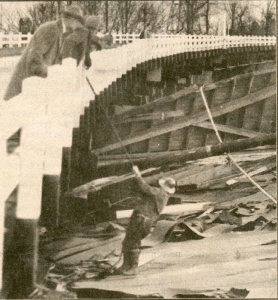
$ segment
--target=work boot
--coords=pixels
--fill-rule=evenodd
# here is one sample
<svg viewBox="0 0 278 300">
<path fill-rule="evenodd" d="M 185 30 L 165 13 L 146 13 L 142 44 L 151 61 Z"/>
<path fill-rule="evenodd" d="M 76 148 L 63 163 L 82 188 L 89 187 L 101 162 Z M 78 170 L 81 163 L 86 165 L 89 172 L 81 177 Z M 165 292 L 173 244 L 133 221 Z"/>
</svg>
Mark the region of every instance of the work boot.
<svg viewBox="0 0 278 300">
<path fill-rule="evenodd" d="M 123 272 L 128 271 L 131 267 L 131 252 L 123 252 L 123 262 L 122 266 L 116 269 L 115 270 L 114 274 L 119 275 L 119 274 L 123 274 Z"/>
<path fill-rule="evenodd" d="M 138 270 L 139 256 L 140 253 L 139 250 L 131 250 L 130 255 L 131 268 L 123 273 L 123 275 L 129 276 L 136 275 L 138 274 Z"/>
</svg>

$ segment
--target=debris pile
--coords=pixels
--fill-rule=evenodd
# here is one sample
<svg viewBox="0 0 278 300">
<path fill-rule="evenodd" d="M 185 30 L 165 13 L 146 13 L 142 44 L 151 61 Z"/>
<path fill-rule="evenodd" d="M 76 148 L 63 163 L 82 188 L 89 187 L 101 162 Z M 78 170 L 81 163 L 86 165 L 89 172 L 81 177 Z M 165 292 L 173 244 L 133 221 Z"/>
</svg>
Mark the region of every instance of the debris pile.
<svg viewBox="0 0 278 300">
<path fill-rule="evenodd" d="M 165 208 L 150 234 L 142 242 L 142 259 L 138 266 L 142 266 L 158 257 L 153 254 L 149 255 L 148 251 L 166 243 L 181 243 L 193 240 L 199 240 L 215 237 L 230 233 L 253 231 L 259 232 L 276 231 L 277 221 L 277 213 L 276 204 L 263 193 L 252 186 L 237 170 L 227 163 L 224 157 L 220 156 L 192 162 L 182 166 L 172 166 L 170 171 L 145 177 L 150 184 L 154 184 L 159 176 L 171 176 L 177 180 L 177 192 L 173 197 L 180 200 Z M 41 256 L 52 263 L 42 283 L 45 289 L 61 293 L 71 293 L 77 282 L 97 282 L 113 274 L 113 269 L 121 264 L 121 245 L 125 232 L 125 226 L 132 211 L 117 211 L 118 219 L 96 225 L 77 227 L 73 233 L 50 240 L 46 232 L 41 239 Z M 272 152 L 256 153 L 247 151 L 234 156 L 238 162 L 264 189 L 270 195 L 276 195 L 276 157 Z M 245 289 L 232 288 L 228 290 L 222 289 L 201 291 L 185 290 L 176 291 L 175 298 L 188 298 L 200 296 L 207 298 L 245 298 L 249 292 Z M 276 244 L 276 239 L 261 244 L 263 245 Z M 262 261 L 276 259 L 272 257 L 257 259 Z"/>
</svg>

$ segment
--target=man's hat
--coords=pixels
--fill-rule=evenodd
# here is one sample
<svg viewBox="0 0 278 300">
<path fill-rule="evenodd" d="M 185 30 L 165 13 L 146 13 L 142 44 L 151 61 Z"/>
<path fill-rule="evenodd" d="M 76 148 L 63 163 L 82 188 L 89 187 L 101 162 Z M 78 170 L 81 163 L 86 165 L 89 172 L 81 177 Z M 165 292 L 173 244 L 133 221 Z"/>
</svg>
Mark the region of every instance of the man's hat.
<svg viewBox="0 0 278 300">
<path fill-rule="evenodd" d="M 97 16 L 88 16 L 85 21 L 85 25 L 87 28 L 98 29 L 100 25 L 100 18 Z"/>
<path fill-rule="evenodd" d="M 170 194 L 176 193 L 175 192 L 176 181 L 172 178 L 168 177 L 167 178 L 163 178 L 158 181 L 159 185 L 167 192 Z"/>
<path fill-rule="evenodd" d="M 82 12 L 78 7 L 74 6 L 68 6 L 63 10 L 62 15 L 63 17 L 68 18 L 73 18 L 77 20 L 82 24 L 84 25 L 84 20 L 82 16 Z"/>
</svg>

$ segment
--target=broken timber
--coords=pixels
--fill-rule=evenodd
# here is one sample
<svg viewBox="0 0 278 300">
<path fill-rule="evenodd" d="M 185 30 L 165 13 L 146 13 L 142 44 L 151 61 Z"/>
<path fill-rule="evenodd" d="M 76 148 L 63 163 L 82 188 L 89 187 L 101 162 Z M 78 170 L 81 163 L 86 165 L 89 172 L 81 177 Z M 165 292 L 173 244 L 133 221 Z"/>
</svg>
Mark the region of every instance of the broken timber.
<svg viewBox="0 0 278 300">
<path fill-rule="evenodd" d="M 135 143 L 157 136 L 192 125 L 196 123 L 205 121 L 209 118 L 207 113 L 208 112 L 204 111 L 191 116 L 190 119 L 181 121 L 182 120 L 173 121 L 169 123 L 158 126 L 144 131 L 139 134 L 133 135 L 126 138 L 120 143 L 118 142 L 111 145 L 107 145 L 102 148 L 92 150 L 92 153 L 97 155 L 101 153 L 117 149 L 118 148 Z M 272 85 L 272 86 L 264 88 L 258 91 L 235 100 L 223 104 L 219 106 L 215 107 L 211 109 L 211 113 L 213 117 L 217 117 L 252 104 L 254 104 L 267 98 L 273 97 L 276 93 L 276 85 Z"/>
<path fill-rule="evenodd" d="M 229 141 L 219 144 L 209 146 L 201 147 L 189 150 L 180 151 L 177 153 L 173 153 L 169 152 L 162 155 L 152 156 L 147 153 L 139 158 L 135 156 L 134 160 L 139 167 L 143 167 L 153 165 L 162 165 L 166 163 L 183 162 L 214 156 L 220 155 L 226 153 L 233 152 L 259 146 L 268 145 L 275 145 L 276 141 L 276 134 L 265 134 L 265 135 L 252 138 L 248 138 Z M 114 164 L 120 165 L 129 163 L 129 161 L 122 158 L 123 159 L 114 159 Z M 109 155 L 105 156 L 105 157 L 109 164 L 112 164 L 109 160 Z M 103 163 L 99 162 L 99 167 L 105 165 L 104 161 Z M 133 156 L 130 157 L 133 158 Z"/>
<path fill-rule="evenodd" d="M 77 187 L 71 191 L 65 193 L 65 196 L 77 197 L 82 198 L 87 198 L 87 194 L 89 193 L 93 193 L 98 191 L 105 187 L 118 183 L 122 182 L 135 177 L 135 173 L 131 173 L 120 176 L 114 176 L 105 178 L 101 178 L 94 180 L 90 182 Z M 145 170 L 141 171 L 141 174 L 144 174 L 152 172 L 158 169 L 159 168 L 152 168 Z"/>
<path fill-rule="evenodd" d="M 173 157 L 173 154 L 169 154 L 165 156 L 154 158 L 153 157 L 151 161 L 147 159 L 147 160 L 141 162 L 141 163 L 137 161 L 137 163 L 140 167 L 151 164 L 156 165 L 162 165 L 166 163 L 180 162 L 185 162 L 190 160 L 194 160 L 211 156 L 216 156 L 225 153 L 236 151 L 240 149 L 244 149 L 264 145 L 275 144 L 276 140 L 276 134 L 270 134 L 262 137 L 253 138 L 236 140 L 211 146 L 204 147 L 197 149 L 193 151 L 184 151 L 177 155 Z M 67 192 L 64 196 L 70 196 L 74 197 L 87 198 L 87 194 L 90 193 L 96 192 L 100 190 L 105 187 L 125 181 L 130 179 L 134 177 L 133 173 L 120 176 L 115 176 L 104 178 L 100 178 L 75 188 L 71 192 Z M 146 174 L 157 170 L 157 168 L 151 168 L 141 172 L 142 174 Z"/>
<path fill-rule="evenodd" d="M 208 120 L 208 116 L 206 111 L 202 111 L 195 114 L 190 115 L 190 117 L 185 120 L 179 118 L 170 122 L 156 126 L 146 130 L 136 133 L 129 135 L 123 139 L 121 143 L 119 142 L 96 149 L 92 150 L 92 153 L 98 155 L 102 153 L 114 150 L 119 148 L 123 145 L 125 146 L 149 139 L 161 135 L 199 123 Z M 268 87 L 263 88 L 253 93 L 244 96 L 229 102 L 221 103 L 221 105 L 216 106 L 211 109 L 212 116 L 215 117 L 222 116 L 231 112 L 238 110 L 247 106 L 253 105 L 261 101 L 275 96 L 276 92 L 276 87 L 277 86 L 273 85 Z M 240 135 L 240 130 L 237 134 Z"/>
</svg>

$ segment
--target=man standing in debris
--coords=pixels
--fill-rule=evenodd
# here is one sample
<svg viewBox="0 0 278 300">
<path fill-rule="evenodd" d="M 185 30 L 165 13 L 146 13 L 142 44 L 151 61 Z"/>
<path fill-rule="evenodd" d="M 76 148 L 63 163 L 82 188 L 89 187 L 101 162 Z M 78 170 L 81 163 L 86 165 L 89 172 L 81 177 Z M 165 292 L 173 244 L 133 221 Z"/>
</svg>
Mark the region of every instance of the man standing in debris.
<svg viewBox="0 0 278 300">
<path fill-rule="evenodd" d="M 84 23 L 81 11 L 78 7 L 67 6 L 62 13 L 61 19 L 57 21 L 50 21 L 40 26 L 35 32 L 33 37 L 23 53 L 16 67 L 6 91 L 4 96 L 4 100 L 8 100 L 13 97 L 21 93 L 23 80 L 29 77 L 34 76 L 47 77 L 47 67 L 56 64 L 61 64 L 62 59 L 69 56 L 65 51 L 66 47 L 62 46 L 67 37 L 74 33 L 77 28 L 82 28 Z M 68 48 L 66 52 L 70 51 Z"/>
<path fill-rule="evenodd" d="M 141 243 L 141 240 L 149 234 L 151 227 L 158 218 L 163 209 L 167 204 L 169 198 L 169 194 L 173 194 L 175 191 L 175 187 L 176 183 L 174 179 L 170 178 L 159 179 L 160 188 L 149 186 L 141 176 L 140 172 L 137 166 L 133 166 L 133 172 L 135 173 L 140 192 L 140 203 L 135 207 L 129 224 L 126 231 L 126 235 L 123 242 L 122 252 L 124 261 L 122 266 L 116 270 L 116 274 L 133 275 L 137 274 L 138 263 Z"/>
</svg>

